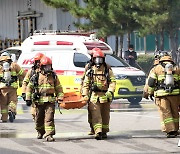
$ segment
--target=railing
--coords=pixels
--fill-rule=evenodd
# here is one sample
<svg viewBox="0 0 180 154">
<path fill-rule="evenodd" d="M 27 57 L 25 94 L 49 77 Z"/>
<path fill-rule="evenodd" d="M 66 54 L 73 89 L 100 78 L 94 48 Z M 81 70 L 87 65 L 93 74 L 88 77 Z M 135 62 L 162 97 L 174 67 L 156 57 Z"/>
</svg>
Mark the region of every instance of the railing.
<svg viewBox="0 0 180 154">
<path fill-rule="evenodd" d="M 5 49 L 9 47 L 21 45 L 21 41 L 20 41 L 17 39 L 3 39 L 5 40 L 0 40 L 0 50 L 1 50 Z"/>
<path fill-rule="evenodd" d="M 91 34 L 95 34 L 95 32 L 88 32 L 80 30 L 75 31 L 65 30 L 35 30 L 33 33 L 33 35 L 51 35 L 49 34 L 54 35 L 75 35 L 90 36 Z"/>
</svg>

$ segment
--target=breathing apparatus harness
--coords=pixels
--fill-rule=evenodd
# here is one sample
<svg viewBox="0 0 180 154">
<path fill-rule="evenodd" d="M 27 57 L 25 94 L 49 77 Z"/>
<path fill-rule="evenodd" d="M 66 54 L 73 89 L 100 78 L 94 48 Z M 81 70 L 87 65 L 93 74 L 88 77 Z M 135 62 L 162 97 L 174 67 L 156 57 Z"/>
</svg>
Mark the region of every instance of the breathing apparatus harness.
<svg viewBox="0 0 180 154">
<path fill-rule="evenodd" d="M 175 65 L 173 62 L 168 63 L 160 62 L 161 65 L 164 69 L 165 77 L 162 81 L 161 79 L 161 82 L 158 82 L 157 89 L 163 89 L 167 92 L 170 93 L 175 89 L 179 87 L 178 84 L 178 82 L 174 81 L 174 76 L 173 78 L 174 73 L 175 73 L 173 69 Z"/>
<path fill-rule="evenodd" d="M 98 76 L 104 76 L 105 76 L 105 77 L 107 81 L 107 85 L 108 87 L 111 80 L 110 79 L 109 72 L 109 68 L 108 68 L 106 63 L 105 62 L 101 65 L 104 65 L 105 69 L 104 74 L 94 74 L 94 69 L 93 71 L 92 67 L 90 68 L 87 74 L 88 77 L 90 77 L 90 91 L 99 92 L 107 92 L 107 90 L 102 90 L 97 87 L 98 86 L 94 84 L 94 80 L 93 76 L 97 76 L 98 79 L 100 80 L 102 79 L 98 78 Z"/>
<path fill-rule="evenodd" d="M 6 83 L 4 84 L 7 86 L 11 86 L 12 83 L 17 81 L 18 77 L 17 79 L 17 76 L 12 76 L 11 73 L 11 64 L 12 62 L 11 61 L 5 62 L 7 61 L 3 62 L 2 66 L 3 70 L 3 77 L 0 77 L 0 82 Z"/>
<path fill-rule="evenodd" d="M 34 74 L 31 78 L 32 79 L 30 79 L 33 84 L 34 88 L 33 96 L 32 97 L 35 102 L 37 100 L 41 97 L 39 96 L 43 96 L 39 91 L 38 86 L 39 86 L 38 82 L 39 78 L 39 74 L 40 72 L 36 72 L 36 70 Z M 56 83 L 55 82 L 57 78 L 57 77 L 56 73 L 52 70 L 51 72 L 45 73 L 43 70 L 41 73 L 42 73 L 47 76 L 50 75 L 52 75 L 54 82 L 54 87 Z M 54 94 L 45 94 L 45 96 L 52 96 L 53 98 Z"/>
</svg>

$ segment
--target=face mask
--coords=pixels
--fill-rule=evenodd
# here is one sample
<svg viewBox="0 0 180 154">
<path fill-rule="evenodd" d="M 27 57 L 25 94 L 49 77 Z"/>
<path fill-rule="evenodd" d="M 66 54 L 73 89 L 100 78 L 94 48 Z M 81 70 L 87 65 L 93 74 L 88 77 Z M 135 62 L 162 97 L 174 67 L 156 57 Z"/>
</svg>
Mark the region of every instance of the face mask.
<svg viewBox="0 0 180 154">
<path fill-rule="evenodd" d="M 52 72 L 52 66 L 50 65 L 46 65 L 42 67 L 44 68 L 43 69 L 44 73 L 46 73 L 47 74 Z"/>
<path fill-rule="evenodd" d="M 96 57 L 94 61 L 94 62 L 97 68 L 98 67 L 99 68 L 103 63 L 103 58 L 101 57 Z"/>
<path fill-rule="evenodd" d="M 128 51 L 132 52 L 134 50 L 131 49 Z"/>
</svg>

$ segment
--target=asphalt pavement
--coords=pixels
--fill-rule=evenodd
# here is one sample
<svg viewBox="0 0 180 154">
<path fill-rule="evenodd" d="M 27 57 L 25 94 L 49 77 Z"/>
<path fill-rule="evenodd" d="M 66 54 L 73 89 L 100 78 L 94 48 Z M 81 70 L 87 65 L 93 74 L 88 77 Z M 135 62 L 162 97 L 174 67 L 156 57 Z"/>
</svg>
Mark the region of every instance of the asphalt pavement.
<svg viewBox="0 0 180 154">
<path fill-rule="evenodd" d="M 36 139 L 37 134 L 34 127 L 35 127 L 30 112 L 30 108 L 26 108 L 23 102 L 19 103 L 18 108 L 18 114 L 14 123 L 0 123 L 0 154 L 55 154 L 53 153 L 66 154 L 110 154 L 133 153 L 131 154 L 150 153 L 180 153 L 180 147 L 178 147 L 178 144 L 180 137 L 174 138 L 166 138 L 165 134 L 160 131 L 160 119 L 156 107 L 153 102 L 144 100 L 141 102 L 139 107 L 132 108 L 128 106 L 128 102 L 124 100 L 119 100 L 119 105 L 123 108 L 117 108 L 118 101 L 111 104 L 111 110 L 110 131 L 108 134 L 108 139 L 98 141 L 94 139 L 94 136 L 87 135 L 89 130 L 89 126 L 87 120 L 87 111 L 85 108 L 81 109 L 68 110 L 62 109 L 62 115 L 56 110 L 55 118 L 56 132 L 55 138 L 55 142 L 46 142 L 44 138 L 40 140 Z"/>
</svg>

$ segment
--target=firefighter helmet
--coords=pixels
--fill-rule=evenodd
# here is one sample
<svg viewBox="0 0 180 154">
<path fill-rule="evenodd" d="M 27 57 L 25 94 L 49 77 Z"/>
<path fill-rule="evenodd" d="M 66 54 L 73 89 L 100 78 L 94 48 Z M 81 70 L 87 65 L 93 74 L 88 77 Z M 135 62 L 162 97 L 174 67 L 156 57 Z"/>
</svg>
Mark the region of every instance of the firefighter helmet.
<svg viewBox="0 0 180 154">
<path fill-rule="evenodd" d="M 94 48 L 93 51 L 94 51 L 93 54 L 93 58 L 98 57 L 104 58 L 105 56 L 101 49 L 99 48 Z"/>
<path fill-rule="evenodd" d="M 166 55 L 162 57 L 161 57 L 159 61 L 160 62 L 168 61 L 173 62 L 173 60 L 171 56 L 167 55 Z"/>
<path fill-rule="evenodd" d="M 34 61 L 42 60 L 40 59 L 45 55 L 42 53 L 37 53 L 34 57 Z"/>
<path fill-rule="evenodd" d="M 40 60 L 40 66 L 45 65 L 52 65 L 52 60 L 48 57 L 45 56 L 41 58 L 43 59 Z"/>
</svg>

